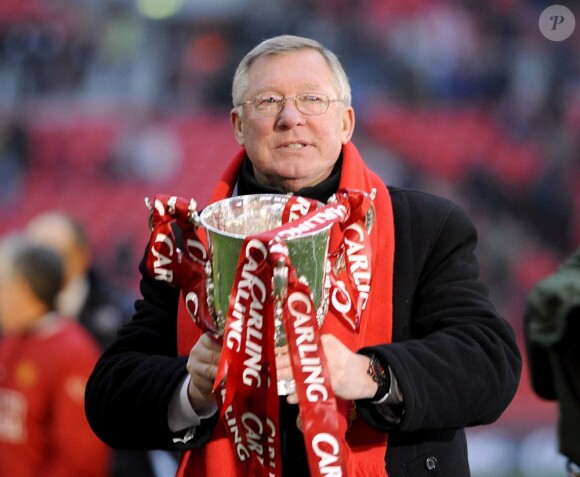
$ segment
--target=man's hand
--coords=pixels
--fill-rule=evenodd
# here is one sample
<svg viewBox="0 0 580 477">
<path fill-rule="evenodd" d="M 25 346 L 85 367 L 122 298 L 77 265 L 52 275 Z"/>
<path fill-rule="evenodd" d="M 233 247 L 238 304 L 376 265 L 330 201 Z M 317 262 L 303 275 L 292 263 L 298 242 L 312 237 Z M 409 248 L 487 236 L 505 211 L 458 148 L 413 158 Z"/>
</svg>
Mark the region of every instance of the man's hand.
<svg viewBox="0 0 580 477">
<path fill-rule="evenodd" d="M 367 372 L 370 360 L 367 356 L 355 353 L 349 349 L 339 340 L 331 334 L 323 334 L 321 338 L 324 353 L 327 361 L 332 389 L 337 397 L 348 400 L 372 398 L 377 390 L 377 384 L 372 379 Z M 288 379 L 292 377 L 289 353 L 285 352 L 277 355 L 276 362 L 278 379 Z M 288 403 L 293 404 L 298 403 L 297 393 L 287 396 Z"/>
<path fill-rule="evenodd" d="M 221 343 L 210 334 L 206 333 L 201 336 L 190 352 L 187 364 L 187 369 L 191 377 L 188 389 L 188 394 L 191 405 L 196 411 L 215 403 L 215 399 L 212 391 L 214 382 L 217 372 L 218 365 L 221 354 L 222 347 Z"/>
</svg>

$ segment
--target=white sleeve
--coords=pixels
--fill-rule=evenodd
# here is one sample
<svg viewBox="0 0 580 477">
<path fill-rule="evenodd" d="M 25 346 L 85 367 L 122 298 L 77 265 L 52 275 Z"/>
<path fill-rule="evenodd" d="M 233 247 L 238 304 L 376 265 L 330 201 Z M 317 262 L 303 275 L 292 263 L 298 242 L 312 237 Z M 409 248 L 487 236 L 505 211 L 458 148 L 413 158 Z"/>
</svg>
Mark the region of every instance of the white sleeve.
<svg viewBox="0 0 580 477">
<path fill-rule="evenodd" d="M 188 396 L 188 388 L 191 378 L 189 374 L 182 380 L 181 385 L 176 388 L 170 400 L 168 411 L 168 425 L 170 430 L 175 433 L 186 429 L 194 428 L 200 424 L 201 420 L 213 416 L 217 410 L 217 405 L 214 404 L 196 412 L 191 405 Z"/>
</svg>

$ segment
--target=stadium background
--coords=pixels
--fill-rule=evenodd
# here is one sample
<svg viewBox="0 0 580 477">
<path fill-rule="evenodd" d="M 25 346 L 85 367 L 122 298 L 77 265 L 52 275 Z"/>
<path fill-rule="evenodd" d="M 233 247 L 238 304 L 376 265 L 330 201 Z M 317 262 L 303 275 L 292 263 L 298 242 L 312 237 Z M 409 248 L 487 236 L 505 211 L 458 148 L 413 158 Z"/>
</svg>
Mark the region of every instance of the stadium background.
<svg viewBox="0 0 580 477">
<path fill-rule="evenodd" d="M 339 54 L 351 81 L 358 122 L 354 139 L 366 159 L 388 183 L 436 192 L 456 200 L 472 214 L 480 233 L 478 256 L 494 301 L 522 338 L 522 310 L 527 291 L 580 244 L 580 35 L 577 29 L 569 39 L 557 43 L 543 37 L 538 26 L 539 15 L 552 3 L 539 0 L 405 0 L 1 0 L 0 5 L 0 235 L 16 230 L 36 213 L 55 207 L 74 214 L 88 229 L 98 265 L 115 285 L 130 294 L 137 291 L 137 266 L 148 236 L 145 198 L 160 193 L 179 194 L 205 204 L 216 178 L 237 147 L 229 127 L 230 81 L 237 61 L 256 43 L 269 36 L 285 33 L 312 36 Z M 557 454 L 555 436 L 556 406 L 533 396 L 525 368 L 517 397 L 497 424 L 468 431 L 473 477 L 564 476 L 563 459 Z M 580 20 L 577 2 L 563 2 L 575 15 Z"/>
</svg>

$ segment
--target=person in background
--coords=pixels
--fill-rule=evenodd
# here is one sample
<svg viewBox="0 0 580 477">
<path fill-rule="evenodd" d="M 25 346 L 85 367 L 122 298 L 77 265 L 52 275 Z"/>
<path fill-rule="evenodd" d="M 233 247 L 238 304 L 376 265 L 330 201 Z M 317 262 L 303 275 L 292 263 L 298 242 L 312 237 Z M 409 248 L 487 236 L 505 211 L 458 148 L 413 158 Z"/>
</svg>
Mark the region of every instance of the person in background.
<svg viewBox="0 0 580 477">
<path fill-rule="evenodd" d="M 31 156 L 30 151 L 30 135 L 24 118 L 17 115 L 13 116 L 4 117 L 0 115 L 0 203 L 4 206 L 12 205 L 16 199 L 20 197 L 22 191 L 23 181 L 30 165 Z"/>
<path fill-rule="evenodd" d="M 71 215 L 61 211 L 50 210 L 38 214 L 29 221 L 26 227 L 26 233 L 34 241 L 52 248 L 62 257 L 65 267 L 65 284 L 56 301 L 58 310 L 67 316 L 73 317 L 93 335 L 103 350 L 115 339 L 117 331 L 125 322 L 129 321 L 133 311 L 134 298 L 126 293 L 122 293 L 107 284 L 106 277 L 95 267 L 89 241 L 84 227 Z M 123 449 L 113 451 L 112 477 L 169 477 L 175 473 L 176 459 L 174 455 L 158 451 L 149 452 Z"/>
<path fill-rule="evenodd" d="M 559 410 L 558 435 L 560 451 L 568 460 L 568 471 L 570 476 L 580 476 L 580 292 L 580 247 L 562 263 L 556 272 L 538 282 L 527 297 L 524 315 L 524 334 L 532 387 L 537 395 L 544 399 L 558 402 Z"/>
<path fill-rule="evenodd" d="M 63 282 L 63 267 L 60 258 L 51 249 L 31 244 L 23 236 L 4 238 L 0 247 L 0 475 L 10 477 L 105 477 L 109 475 L 109 450 L 91 430 L 85 416 L 83 402 L 87 379 L 99 356 L 99 347 L 92 337 L 76 322 L 55 311 L 55 301 Z"/>
<path fill-rule="evenodd" d="M 121 325 L 129 320 L 133 310 L 133 297 L 121 293 L 108 286 L 105 278 L 94 265 L 91 247 L 84 228 L 73 216 L 60 211 L 50 210 L 41 213 L 30 219 L 26 227 L 26 233 L 33 241 L 50 247 L 62 257 L 65 268 L 65 284 L 57 299 L 57 307 L 61 312 L 78 320 L 95 338 L 103 349 L 114 340 Z"/>
<path fill-rule="evenodd" d="M 283 476 L 340 475 L 343 463 L 350 476 L 397 477 L 431 475 L 466 477 L 470 475 L 464 427 L 493 423 L 502 413 L 515 395 L 521 372 L 521 358 L 512 328 L 495 310 L 479 277 L 479 266 L 474 252 L 478 238 L 475 228 L 463 209 L 448 200 L 424 193 L 387 186 L 366 166 L 351 139 L 355 122 L 348 79 L 336 55 L 314 40 L 286 35 L 265 40 L 243 58 L 233 78 L 231 124 L 240 149 L 218 183 L 211 201 L 238 195 L 274 193 L 297 195 L 324 202 L 339 190 L 375 191 L 375 223 L 369 234 L 373 254 L 356 264 L 372 274 L 372 283 L 358 332 L 337 312 L 330 309 L 320 324 L 320 345 L 314 347 L 328 368 L 328 376 L 315 382 L 336 395 L 340 416 L 334 415 L 327 422 L 336 422 L 340 434 L 333 442 L 347 443 L 340 469 L 333 468 L 337 451 L 316 438 L 330 438 L 326 432 L 309 439 L 305 436 L 325 422 L 302 420 L 296 403 L 306 404 L 302 390 L 267 402 L 279 411 L 278 425 L 267 433 L 246 427 L 247 440 L 231 445 L 227 433 L 243 439 L 241 427 L 246 416 L 221 415 L 213 388 L 225 344 L 211 334 L 183 328 L 192 321 L 180 307 L 180 289 L 152 274 L 148 266 L 155 258 L 148 248 L 140 268 L 142 299 L 136 303 L 136 315 L 120 330 L 117 340 L 103 353 L 87 385 L 86 410 L 91 427 L 107 442 L 117 447 L 178 449 L 185 450 L 178 475 L 188 477 L 234 477 L 245 456 L 263 458 L 266 437 L 280 438 L 280 445 L 268 450 L 268 455 L 281 455 L 281 464 L 271 471 Z M 280 352 L 275 363 L 278 380 L 293 378 L 290 355 Z M 331 240 L 342 240 L 340 227 L 331 231 Z"/>
</svg>

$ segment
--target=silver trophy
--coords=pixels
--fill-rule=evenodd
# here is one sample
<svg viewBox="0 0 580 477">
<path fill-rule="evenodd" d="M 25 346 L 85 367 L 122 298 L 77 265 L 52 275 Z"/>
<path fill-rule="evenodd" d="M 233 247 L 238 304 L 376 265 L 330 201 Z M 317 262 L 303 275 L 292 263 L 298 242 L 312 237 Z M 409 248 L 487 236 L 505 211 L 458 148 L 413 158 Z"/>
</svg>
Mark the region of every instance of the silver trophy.
<svg viewBox="0 0 580 477">
<path fill-rule="evenodd" d="M 207 279 L 207 299 L 209 309 L 220 333 L 224 332 L 230 297 L 243 241 L 246 237 L 274 229 L 282 225 L 282 215 L 286 204 L 291 196 L 275 194 L 259 194 L 228 198 L 209 205 L 199 215 L 199 221 L 207 234 L 210 256 L 206 269 Z M 293 237 L 285 240 L 291 261 L 300 280 L 309 286 L 317 312 L 317 320 L 320 326 L 328 309 L 328 297 L 330 285 L 328 252 L 331 224 L 320 230 Z M 285 299 L 288 271 L 284 264 L 274 267 L 272 288 L 274 296 L 275 336 L 275 346 L 279 348 L 286 345 L 286 335 L 282 326 L 281 311 Z M 291 381 L 278 381 L 278 395 L 285 395 L 295 392 L 295 382 Z"/>
</svg>

